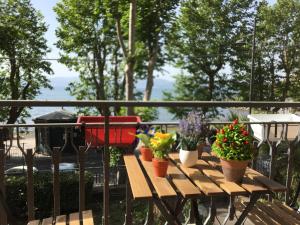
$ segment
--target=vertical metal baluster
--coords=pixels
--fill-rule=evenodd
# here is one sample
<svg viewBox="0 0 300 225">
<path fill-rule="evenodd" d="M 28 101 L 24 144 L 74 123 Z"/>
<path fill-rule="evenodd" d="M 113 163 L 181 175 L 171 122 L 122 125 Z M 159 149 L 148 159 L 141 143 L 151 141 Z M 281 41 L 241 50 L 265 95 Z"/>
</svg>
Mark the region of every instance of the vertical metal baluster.
<svg viewBox="0 0 300 225">
<path fill-rule="evenodd" d="M 204 225 L 213 224 L 216 216 L 216 208 L 214 200 L 214 197 L 211 196 L 210 199 L 209 214 L 206 219 L 204 223 Z"/>
<path fill-rule="evenodd" d="M 79 209 L 81 220 L 82 218 L 82 213 L 85 209 L 85 155 L 86 147 L 80 145 L 78 154 L 79 172 Z"/>
<path fill-rule="evenodd" d="M 53 174 L 53 190 L 54 204 L 54 208 L 53 212 L 54 214 L 53 216 L 55 217 L 60 215 L 60 186 L 59 179 L 60 181 L 59 172 L 60 153 L 60 148 L 58 147 L 54 147 L 53 150 L 52 158 L 53 168 L 54 169 Z"/>
<path fill-rule="evenodd" d="M 285 193 L 285 203 L 288 205 L 290 201 L 291 188 L 292 178 L 293 159 L 294 157 L 294 146 L 291 146 L 291 144 L 289 141 L 288 154 L 288 159 L 287 172 L 286 187 L 287 189 Z"/>
<path fill-rule="evenodd" d="M 154 212 L 153 214 L 154 205 L 152 200 L 149 200 L 148 203 L 148 210 L 146 220 L 144 225 L 153 225 L 154 223 Z"/>
<path fill-rule="evenodd" d="M 2 191 L 3 195 L 2 197 L 4 198 L 3 200 L 5 200 L 5 183 L 4 175 L 5 167 L 5 153 L 4 149 L 0 149 L 0 190 Z M 7 218 L 6 211 L 3 205 L 1 203 L 0 206 L 0 224 L 7 225 Z"/>
<path fill-rule="evenodd" d="M 124 225 L 131 225 L 132 223 L 132 196 L 129 180 L 129 179 L 127 176 L 126 183 L 126 212 Z"/>
<path fill-rule="evenodd" d="M 104 162 L 103 166 L 104 170 L 104 179 L 103 200 L 104 198 L 103 205 L 103 225 L 109 225 L 109 166 L 110 162 L 109 143 L 109 108 L 106 106 L 105 105 L 104 112 L 105 116 L 104 121 L 104 131 L 105 136 L 104 153 Z"/>
<path fill-rule="evenodd" d="M 34 184 L 33 171 L 33 153 L 32 149 L 27 149 L 27 152 L 25 156 L 27 167 L 27 202 L 28 218 L 28 222 L 35 219 L 34 211 L 34 189 L 33 182 Z"/>
</svg>

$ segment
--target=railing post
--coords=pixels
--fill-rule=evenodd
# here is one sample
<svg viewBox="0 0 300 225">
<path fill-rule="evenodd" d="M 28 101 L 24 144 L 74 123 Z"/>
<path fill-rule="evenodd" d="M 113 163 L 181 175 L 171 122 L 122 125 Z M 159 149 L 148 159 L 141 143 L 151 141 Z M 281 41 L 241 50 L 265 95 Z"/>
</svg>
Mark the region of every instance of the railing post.
<svg viewBox="0 0 300 225">
<path fill-rule="evenodd" d="M 85 169 L 85 152 L 86 148 L 84 146 L 80 146 L 79 149 L 78 155 L 79 169 L 79 211 L 81 216 L 82 211 L 86 210 L 85 209 L 85 173 L 84 175 Z"/>
<path fill-rule="evenodd" d="M 59 179 L 60 181 L 59 175 L 59 171 L 60 153 L 60 148 L 58 147 L 54 147 L 53 150 L 52 158 L 53 166 L 53 191 L 54 205 L 53 216 L 55 217 L 59 215 L 60 215 L 60 186 Z"/>
<path fill-rule="evenodd" d="M 2 191 L 4 199 L 5 199 L 5 182 L 4 178 L 5 162 L 5 151 L 4 149 L 0 149 L 0 190 Z M 7 225 L 7 216 L 3 205 L 0 204 L 0 225 Z"/>
<path fill-rule="evenodd" d="M 285 195 L 285 203 L 288 204 L 289 204 L 291 191 L 292 176 L 292 172 L 294 156 L 294 146 L 290 143 L 289 142 L 288 153 L 288 159 L 287 172 L 286 187 L 287 189 Z"/>
<path fill-rule="evenodd" d="M 109 143 L 109 109 L 107 105 L 104 109 L 104 127 L 105 133 L 104 131 L 105 136 L 104 153 L 103 167 L 104 177 L 103 197 L 103 225 L 109 225 L 109 166 L 110 162 Z"/>
<path fill-rule="evenodd" d="M 25 156 L 27 168 L 27 198 L 28 222 L 35 219 L 34 211 L 34 189 L 33 180 L 34 182 L 33 173 L 33 153 L 32 149 L 28 149 L 26 154 Z"/>
</svg>

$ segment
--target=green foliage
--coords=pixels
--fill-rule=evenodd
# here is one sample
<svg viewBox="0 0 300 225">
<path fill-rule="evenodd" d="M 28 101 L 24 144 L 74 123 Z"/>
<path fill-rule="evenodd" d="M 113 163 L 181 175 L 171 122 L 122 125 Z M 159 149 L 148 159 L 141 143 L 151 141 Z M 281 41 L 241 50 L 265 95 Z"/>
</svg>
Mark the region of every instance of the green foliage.
<svg viewBox="0 0 300 225">
<path fill-rule="evenodd" d="M 69 68 L 79 73 L 80 82 L 71 82 L 67 90 L 79 100 L 104 100 L 113 99 L 117 100 L 122 99 L 122 85 L 123 79 L 119 76 L 120 56 L 119 47 L 113 19 L 110 14 L 109 10 L 106 6 L 105 1 L 101 0 L 97 1 L 91 0 L 86 1 L 74 0 L 62 0 L 55 6 L 54 10 L 57 14 L 59 25 L 56 32 L 58 38 L 57 47 L 63 51 L 62 62 Z M 102 113 L 101 107 L 97 110 Z"/>
<path fill-rule="evenodd" d="M 153 152 L 154 157 L 159 159 L 163 159 L 167 157 L 167 155 L 170 151 L 173 143 L 174 143 L 176 139 L 175 134 L 168 133 L 164 133 L 156 132 L 154 135 L 154 137 L 150 139 L 150 145 Z"/>
<path fill-rule="evenodd" d="M 110 146 L 109 148 L 110 154 L 110 167 L 114 167 L 118 165 L 118 163 L 120 160 L 122 156 L 122 150 L 119 148 Z"/>
<path fill-rule="evenodd" d="M 149 134 L 139 133 L 141 134 L 137 134 L 136 137 L 137 137 L 141 140 L 145 147 L 150 147 L 150 142 L 151 136 L 147 135 Z"/>
<path fill-rule="evenodd" d="M 136 116 L 140 116 L 140 117 L 143 122 L 147 122 L 154 121 L 158 119 L 158 115 L 159 113 L 157 108 L 151 107 L 135 107 L 135 114 Z"/>
<path fill-rule="evenodd" d="M 51 88 L 47 75 L 52 73 L 49 62 L 42 60 L 50 50 L 47 45 L 44 35 L 47 31 L 47 27 L 40 12 L 33 8 L 29 0 L 9 0 L 5 1 L 0 1 L 0 57 L 8 58 L 10 59 L 0 59 L 0 99 L 23 100 L 31 100 L 40 94 L 40 88 Z M 28 111 L 22 107 L 16 108 L 5 107 L 0 109 L 0 121 L 10 123 L 14 123 L 19 119 L 29 116 Z"/>
<path fill-rule="evenodd" d="M 40 172 L 34 174 L 34 190 L 36 213 L 37 218 L 44 218 L 53 215 L 51 211 L 53 204 L 53 197 L 52 193 L 53 183 L 52 179 L 53 175 L 51 172 Z M 26 181 L 27 177 L 23 176 L 5 176 L 6 188 L 6 192 L 7 202 L 14 216 L 21 218 L 26 217 L 27 209 L 26 200 L 27 202 Z M 69 213 L 73 212 L 78 211 L 79 203 L 79 177 L 78 173 L 69 172 L 60 173 L 60 183 L 61 209 L 62 213 Z M 92 199 L 91 197 L 93 185 L 93 175 L 86 171 L 85 176 L 86 200 L 88 204 Z"/>
<path fill-rule="evenodd" d="M 292 97 L 298 100 L 299 92 L 299 48 L 298 44 L 300 39 L 299 33 L 300 29 L 299 23 L 300 17 L 300 3 L 296 0 L 279 0 L 273 5 L 269 5 L 264 0 L 257 8 L 256 42 L 254 70 L 254 83 L 253 100 L 264 101 L 268 100 L 275 101 L 285 101 L 287 97 Z M 252 33 L 250 29 L 241 38 L 246 44 L 235 49 L 237 57 L 232 59 L 233 78 L 230 86 L 233 90 L 237 91 L 235 97 L 241 100 L 248 100 L 251 60 L 250 56 L 252 44 L 251 45 Z M 255 26 L 252 22 L 251 27 Z"/>
<path fill-rule="evenodd" d="M 242 124 L 238 124 L 237 118 L 232 124 L 224 126 L 221 130 L 217 132 L 215 141 L 212 146 L 212 151 L 220 158 L 230 160 L 249 160 L 253 158 L 253 153 L 251 144 L 252 138 L 247 131 L 245 126 Z"/>
</svg>

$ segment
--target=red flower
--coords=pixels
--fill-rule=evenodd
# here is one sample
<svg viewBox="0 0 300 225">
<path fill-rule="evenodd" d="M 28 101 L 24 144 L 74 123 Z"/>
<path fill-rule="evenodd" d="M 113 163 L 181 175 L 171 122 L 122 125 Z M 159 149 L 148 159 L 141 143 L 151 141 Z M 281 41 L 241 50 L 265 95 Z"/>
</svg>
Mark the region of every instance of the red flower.
<svg viewBox="0 0 300 225">
<path fill-rule="evenodd" d="M 230 131 L 231 130 L 233 130 L 233 125 L 231 123 L 229 126 Z"/>
<path fill-rule="evenodd" d="M 244 130 L 242 134 L 245 136 L 248 136 L 249 133 L 245 130 Z"/>
<path fill-rule="evenodd" d="M 234 125 L 238 124 L 238 119 L 235 119 L 233 122 Z"/>
<path fill-rule="evenodd" d="M 224 134 L 224 129 L 221 129 L 220 132 L 222 134 Z"/>
<path fill-rule="evenodd" d="M 244 144 L 247 145 L 250 143 L 248 141 L 244 141 Z"/>
<path fill-rule="evenodd" d="M 224 138 L 223 141 L 224 143 L 227 142 L 227 138 Z"/>
</svg>

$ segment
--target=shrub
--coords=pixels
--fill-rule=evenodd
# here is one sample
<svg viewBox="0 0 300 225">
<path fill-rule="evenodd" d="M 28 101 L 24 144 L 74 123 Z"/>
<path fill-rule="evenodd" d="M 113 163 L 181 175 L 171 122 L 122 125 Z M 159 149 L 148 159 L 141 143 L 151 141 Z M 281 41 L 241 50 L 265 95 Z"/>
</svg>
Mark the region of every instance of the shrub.
<svg viewBox="0 0 300 225">
<path fill-rule="evenodd" d="M 36 218 L 42 218 L 50 216 L 52 214 L 53 206 L 53 174 L 50 172 L 43 172 L 34 174 L 34 196 L 35 200 L 34 204 L 36 209 Z M 13 215 L 19 218 L 25 218 L 27 215 L 27 188 L 26 184 L 27 178 L 24 176 L 6 176 L 6 196 L 7 202 L 11 211 Z M 65 172 L 60 174 L 60 199 L 61 213 L 69 213 L 73 212 L 78 211 L 79 205 L 79 174 L 72 172 Z M 85 177 L 86 204 L 92 200 L 93 176 L 90 172 L 86 172 Z"/>
</svg>

